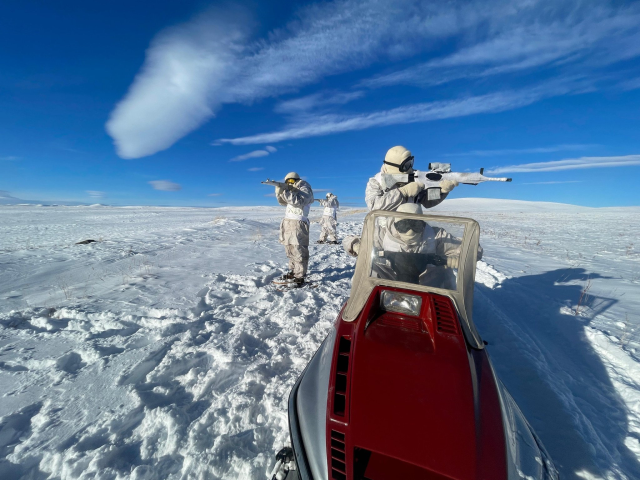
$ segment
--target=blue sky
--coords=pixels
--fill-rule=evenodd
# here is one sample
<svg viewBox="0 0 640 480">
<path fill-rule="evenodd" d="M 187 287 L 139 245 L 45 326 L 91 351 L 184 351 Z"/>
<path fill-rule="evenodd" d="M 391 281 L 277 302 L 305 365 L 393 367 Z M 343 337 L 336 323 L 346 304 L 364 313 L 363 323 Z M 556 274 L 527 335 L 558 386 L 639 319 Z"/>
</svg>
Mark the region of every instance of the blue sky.
<svg viewBox="0 0 640 480">
<path fill-rule="evenodd" d="M 292 2 L 152 2 L 21 1 L 0 3 L 0 191 L 5 197 L 125 205 L 273 205 L 272 189 L 258 183 L 266 177 L 280 178 L 293 169 L 307 179 L 320 196 L 330 189 L 346 204 L 362 205 L 366 180 L 378 171 L 387 148 L 401 144 L 413 151 L 418 169 L 432 161 L 450 162 L 456 171 L 485 169 L 514 179 L 512 183 L 457 187 L 450 197 L 483 197 L 549 201 L 593 206 L 640 205 L 640 2 L 546 0 L 438 2 L 355 0 L 314 3 Z"/>
</svg>

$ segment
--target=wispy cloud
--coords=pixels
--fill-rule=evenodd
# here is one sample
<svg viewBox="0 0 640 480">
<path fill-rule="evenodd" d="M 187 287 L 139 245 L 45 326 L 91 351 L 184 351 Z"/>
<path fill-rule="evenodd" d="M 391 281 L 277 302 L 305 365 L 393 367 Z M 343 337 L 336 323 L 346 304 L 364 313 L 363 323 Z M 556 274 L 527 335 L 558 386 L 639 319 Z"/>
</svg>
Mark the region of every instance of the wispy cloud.
<svg viewBox="0 0 640 480">
<path fill-rule="evenodd" d="M 6 200 L 13 199 L 18 200 L 17 198 L 12 196 L 8 191 L 4 190 L 0 190 L 0 199 L 4 199 Z"/>
<path fill-rule="evenodd" d="M 264 170 L 264 167 L 253 167 L 248 169 L 249 172 L 255 172 Z"/>
<path fill-rule="evenodd" d="M 496 174 L 510 172 L 542 172 L 596 168 L 604 168 L 621 167 L 636 166 L 640 165 L 640 155 L 628 155 L 626 156 L 598 157 L 585 157 L 545 162 L 541 162 L 498 167 L 487 170 L 488 174 Z"/>
<path fill-rule="evenodd" d="M 21 160 L 21 157 L 15 156 L 2 156 L 1 158 L 0 156 L 0 161 L 17 161 Z"/>
<path fill-rule="evenodd" d="M 105 197 L 106 193 L 102 191 L 88 190 L 86 192 L 91 198 L 98 199 Z"/>
<path fill-rule="evenodd" d="M 258 99 L 294 93 L 331 76 L 373 67 L 386 67 L 413 57 L 433 57 L 417 66 L 375 77 L 361 84 L 370 88 L 401 83 L 435 85 L 460 79 L 480 79 L 498 75 L 545 70 L 545 75 L 556 80 L 581 73 L 591 80 L 591 89 L 597 88 L 596 81 L 608 65 L 640 56 L 640 4 L 576 2 L 569 0 L 506 0 L 454 2 L 420 2 L 413 0 L 338 0 L 301 6 L 291 22 L 257 40 L 251 40 L 253 21 L 237 8 L 233 10 L 211 10 L 182 25 L 162 31 L 151 43 L 143 66 L 126 95 L 113 111 L 106 127 L 122 158 L 138 158 L 165 149 L 212 117 L 224 104 L 241 102 L 247 105 Z M 296 138 L 412 121 L 422 121 L 419 114 L 405 115 L 405 120 L 387 123 L 382 117 L 395 114 L 393 110 L 357 115 L 336 115 L 333 119 L 324 107 L 332 105 L 336 108 L 362 96 L 361 90 L 344 93 L 317 93 L 282 102 L 276 108 L 277 113 L 296 116 L 313 111 L 311 127 L 304 134 L 302 122 L 287 129 L 290 135 L 266 136 L 276 142 L 280 138 Z M 435 51 L 445 44 L 456 45 L 450 54 L 436 59 L 430 51 Z M 504 94 L 496 82 L 485 82 L 484 86 L 495 85 L 492 93 L 482 90 L 488 100 Z M 611 83 L 619 84 L 621 79 L 607 71 Z M 512 102 L 500 108 L 517 108 L 521 102 Z M 446 100 L 450 104 L 464 101 Z M 417 104 L 414 111 L 426 104 Z"/>
<path fill-rule="evenodd" d="M 554 146 L 533 148 L 515 149 L 476 150 L 460 153 L 452 153 L 439 155 L 442 157 L 455 157 L 476 156 L 491 157 L 496 156 L 529 154 L 550 153 L 564 151 L 570 151 L 583 150 L 599 146 L 595 144 L 563 144 Z"/>
<path fill-rule="evenodd" d="M 165 149 L 212 117 L 224 99 L 228 80 L 235 76 L 236 57 L 245 45 L 247 37 L 246 16 L 237 10 L 229 11 L 211 10 L 187 23 L 161 32 L 152 42 L 147 52 L 145 62 L 126 95 L 113 111 L 106 125 L 107 131 L 114 140 L 117 153 L 123 158 L 137 158 L 149 155 Z"/>
<path fill-rule="evenodd" d="M 265 150 L 256 150 L 245 154 L 239 155 L 229 160 L 229 162 L 237 162 L 242 161 L 253 158 L 257 158 L 267 156 L 269 155 L 269 151 Z"/>
<path fill-rule="evenodd" d="M 634 78 L 622 81 L 619 85 L 623 90 L 633 90 L 640 89 L 640 77 L 636 78 Z"/>
<path fill-rule="evenodd" d="M 223 193 L 211 193 L 213 194 L 208 194 L 208 196 L 213 197 L 215 197 L 223 195 Z"/>
<path fill-rule="evenodd" d="M 245 154 L 239 155 L 229 160 L 229 162 L 238 162 L 248 160 L 248 159 L 264 157 L 277 152 L 277 148 L 271 146 L 267 146 L 262 150 L 256 150 L 249 152 Z M 223 144 L 217 141 L 212 144 L 217 145 Z M 256 170 L 249 169 L 249 171 L 254 171 Z"/>
<path fill-rule="evenodd" d="M 538 182 L 534 182 L 522 183 L 522 185 L 541 185 L 560 184 L 581 183 L 583 182 L 579 180 L 568 180 L 566 181 L 556 181 Z"/>
<path fill-rule="evenodd" d="M 573 72 L 578 68 L 582 71 L 594 71 L 601 67 L 640 55 L 640 32 L 637 28 L 640 18 L 640 10 L 637 5 L 627 5 L 617 8 L 610 4 L 591 5 L 574 2 L 558 1 L 553 2 L 539 1 L 517 7 L 498 21 L 489 21 L 491 25 L 484 35 L 478 34 L 470 35 L 461 41 L 460 48 L 447 56 L 434 59 L 393 72 L 374 76 L 359 83 L 360 87 L 376 88 L 399 84 L 436 85 L 466 78 L 486 77 L 510 73 L 521 73 L 535 69 L 539 73 L 542 68 Z"/>
<path fill-rule="evenodd" d="M 325 107 L 339 105 L 343 105 L 363 97 L 366 93 L 362 90 L 350 92 L 322 92 L 302 97 L 292 99 L 281 102 L 274 109 L 277 113 L 290 114 L 299 114 Z"/>
<path fill-rule="evenodd" d="M 165 191 L 178 191 L 182 189 L 181 185 L 167 180 L 158 180 L 154 181 L 147 182 L 156 190 Z"/>
<path fill-rule="evenodd" d="M 165 149 L 212 117 L 223 103 L 246 102 L 292 92 L 329 76 L 366 67 L 382 59 L 392 60 L 409 57 L 435 45 L 435 40 L 446 38 L 485 19 L 503 16 L 504 9 L 498 6 L 489 8 L 482 3 L 454 6 L 410 0 L 342 0 L 334 2 L 324 2 L 301 7 L 291 22 L 280 29 L 271 32 L 267 38 L 254 42 L 248 41 L 253 22 L 240 9 L 228 10 L 212 9 L 188 22 L 161 32 L 153 40 L 147 52 L 144 64 L 126 95 L 113 111 L 105 127 L 114 140 L 118 154 L 124 158 L 139 158 Z M 522 7 L 506 0 L 496 0 L 498 4 L 511 4 L 511 11 Z"/>
<path fill-rule="evenodd" d="M 561 82 L 550 82 L 533 88 L 517 91 L 508 91 L 454 100 L 430 102 L 408 105 L 392 109 L 357 115 L 341 115 L 329 114 L 313 116 L 306 116 L 282 130 L 244 137 L 218 140 L 217 142 L 238 145 L 246 145 L 281 141 L 333 134 L 349 131 L 399 124 L 422 122 L 465 116 L 482 113 L 494 113 L 529 105 L 543 98 L 579 90 L 584 87 L 581 82 L 569 79 Z"/>
</svg>

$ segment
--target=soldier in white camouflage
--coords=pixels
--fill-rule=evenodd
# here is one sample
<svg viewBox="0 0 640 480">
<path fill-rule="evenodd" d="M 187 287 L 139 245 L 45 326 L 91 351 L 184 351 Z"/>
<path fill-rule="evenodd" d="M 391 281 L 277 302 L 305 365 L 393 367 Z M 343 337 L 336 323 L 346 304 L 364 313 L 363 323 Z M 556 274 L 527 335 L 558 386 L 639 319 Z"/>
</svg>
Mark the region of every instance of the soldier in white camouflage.
<svg viewBox="0 0 640 480">
<path fill-rule="evenodd" d="M 303 286 L 307 271 L 309 258 L 309 223 L 308 214 L 314 199 L 312 189 L 309 183 L 304 180 L 295 172 L 290 172 L 285 178 L 286 187 L 276 186 L 275 191 L 276 197 L 280 205 L 286 206 L 285 217 L 280 224 L 280 243 L 284 245 L 286 254 L 289 260 L 289 272 L 283 276 L 281 280 L 291 283 L 295 286 Z"/>
<path fill-rule="evenodd" d="M 336 235 L 337 227 L 337 210 L 339 207 L 339 202 L 336 196 L 330 192 L 326 194 L 326 199 L 322 200 L 318 200 L 321 206 L 324 207 L 323 215 L 320 222 L 321 230 L 321 234 L 317 243 L 327 243 L 338 244 Z"/>
<path fill-rule="evenodd" d="M 369 179 L 365 193 L 365 200 L 369 210 L 383 210 L 394 211 L 401 205 L 407 203 L 415 203 L 415 198 L 425 187 L 421 182 L 412 182 L 387 189 L 383 188 L 380 176 L 386 174 L 413 173 L 414 158 L 409 150 L 402 146 L 395 146 L 388 150 L 380 172 L 373 177 Z M 439 200 L 428 200 L 424 198 L 420 204 L 425 208 L 432 208 L 443 201 L 451 190 L 457 186 L 457 182 L 445 180 L 440 182 L 441 196 Z"/>
</svg>

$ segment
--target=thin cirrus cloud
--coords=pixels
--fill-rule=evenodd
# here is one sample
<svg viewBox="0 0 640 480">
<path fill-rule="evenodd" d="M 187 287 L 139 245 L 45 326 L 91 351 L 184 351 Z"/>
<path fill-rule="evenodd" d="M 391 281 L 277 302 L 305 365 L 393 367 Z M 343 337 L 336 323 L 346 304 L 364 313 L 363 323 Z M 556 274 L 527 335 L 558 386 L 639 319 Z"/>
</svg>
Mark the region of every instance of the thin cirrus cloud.
<svg viewBox="0 0 640 480">
<path fill-rule="evenodd" d="M 208 196 L 213 197 L 221 196 L 224 194 L 222 193 L 211 193 L 213 194 L 208 194 Z"/>
<path fill-rule="evenodd" d="M 554 181 L 538 182 L 534 182 L 522 183 L 522 185 L 543 185 L 560 184 L 581 183 L 583 182 L 580 180 L 568 180 L 566 181 Z"/>
<path fill-rule="evenodd" d="M 546 147 L 542 147 L 518 149 L 507 149 L 485 150 L 474 150 L 468 152 L 443 154 L 439 156 L 443 157 L 487 156 L 519 155 L 522 154 L 530 154 L 551 153 L 563 151 L 570 151 L 583 150 L 599 146 L 595 144 L 564 144 Z"/>
<path fill-rule="evenodd" d="M 335 92 L 331 93 L 325 92 L 317 93 L 280 102 L 274 109 L 275 113 L 290 114 L 300 114 L 320 108 L 337 105 L 343 105 L 361 98 L 365 96 L 365 92 L 361 90 L 350 92 Z"/>
<path fill-rule="evenodd" d="M 12 156 L 4 156 L 0 157 L 0 161 L 17 161 L 21 159 L 21 157 L 10 155 Z"/>
<path fill-rule="evenodd" d="M 377 111 L 365 114 L 345 115 L 328 114 L 314 115 L 305 115 L 301 122 L 294 121 L 282 130 L 243 137 L 220 139 L 216 141 L 221 144 L 246 145 L 265 143 L 274 143 L 288 140 L 319 136 L 391 125 L 424 122 L 483 113 L 494 113 L 525 106 L 552 96 L 581 91 L 585 86 L 583 81 L 572 79 L 564 79 L 557 82 L 548 82 L 532 88 L 515 91 L 507 91 L 459 99 L 412 104 L 388 110 Z"/>
<path fill-rule="evenodd" d="M 278 149 L 272 146 L 268 146 L 263 150 L 258 150 L 252 151 L 248 153 L 236 156 L 229 160 L 229 162 L 236 162 L 248 160 L 248 159 L 264 157 L 276 152 Z"/>
<path fill-rule="evenodd" d="M 640 9 L 634 4 L 615 9 L 612 5 L 586 6 L 560 1 L 554 3 L 536 2 L 541 7 L 547 7 L 547 13 L 544 17 L 541 9 L 525 9 L 502 26 L 497 26 L 487 38 L 478 41 L 476 36 L 470 36 L 472 44 L 461 43 L 461 48 L 447 56 L 435 59 L 393 72 L 377 75 L 359 82 L 360 87 L 377 88 L 400 84 L 436 85 L 466 78 L 488 77 L 501 74 L 522 73 L 528 70 L 558 68 L 566 70 L 579 68 L 583 72 L 591 72 L 616 62 L 627 60 L 640 55 L 640 32 L 637 27 L 640 21 Z"/>
<path fill-rule="evenodd" d="M 178 191 L 182 189 L 182 185 L 166 180 L 157 180 L 155 181 L 151 181 L 147 182 L 156 190 L 163 191 Z"/>
<path fill-rule="evenodd" d="M 486 173 L 493 174 L 497 174 L 510 172 L 514 173 L 519 172 L 523 173 L 530 172 L 543 172 L 597 168 L 603 168 L 636 166 L 640 165 L 640 155 L 628 155 L 626 156 L 592 157 L 585 157 L 545 162 L 540 162 L 506 166 L 488 169 Z"/>
<path fill-rule="evenodd" d="M 264 170 L 264 167 L 253 167 L 248 169 L 249 172 L 255 172 Z"/>
<path fill-rule="evenodd" d="M 390 68 L 396 62 L 419 56 L 432 58 L 410 68 L 376 76 L 360 82 L 359 87 L 375 88 L 404 83 L 415 83 L 429 86 L 464 79 L 472 81 L 490 76 L 531 73 L 545 69 L 546 75 L 556 80 L 580 73 L 591 79 L 600 78 L 624 88 L 619 72 L 603 71 L 614 63 L 640 56 L 640 4 L 575 2 L 571 0 L 479 0 L 464 2 L 422 2 L 414 0 L 340 0 L 333 2 L 320 2 L 300 7 L 292 21 L 261 39 L 252 38 L 255 23 L 249 14 L 239 8 L 209 10 L 186 23 L 162 31 L 152 40 L 143 65 L 124 98 L 116 106 L 105 126 L 122 158 L 136 158 L 152 154 L 167 148 L 214 116 L 224 104 L 239 103 L 250 104 L 256 100 L 293 93 L 328 77 L 372 67 Z M 361 116 L 337 115 L 342 118 L 311 118 L 317 121 L 310 129 L 295 127 L 297 134 L 280 136 L 286 139 L 345 131 L 389 124 L 383 119 L 384 112 L 372 112 Z M 365 94 L 360 90 L 343 94 L 316 93 L 277 104 L 275 113 L 295 116 L 319 106 L 336 108 Z M 495 87 L 481 98 L 489 100 L 502 93 Z M 438 48 L 456 45 L 447 55 L 437 57 Z M 413 121 L 429 121 L 433 116 L 413 115 Z M 475 113 L 496 111 L 490 106 L 475 109 Z M 517 108 L 528 103 L 513 102 L 502 108 Z M 424 104 L 409 105 L 418 111 Z M 594 82 L 592 89 L 602 88 Z"/>
<path fill-rule="evenodd" d="M 231 9 L 211 9 L 188 22 L 162 31 L 153 40 L 147 52 L 144 64 L 124 98 L 116 105 L 105 127 L 113 139 L 117 153 L 124 158 L 137 158 L 155 153 L 167 148 L 211 118 L 224 103 L 249 102 L 258 99 L 293 92 L 328 76 L 360 69 L 382 59 L 395 60 L 410 57 L 428 48 L 439 39 L 444 39 L 484 20 L 502 18 L 506 10 L 500 6 L 514 3 L 506 0 L 496 0 L 496 5 L 488 6 L 479 1 L 468 5 L 444 5 L 406 0 L 344 0 L 335 2 L 323 2 L 302 7 L 290 23 L 272 33 L 265 39 L 249 41 L 252 22 L 247 13 L 238 7 Z"/>
<path fill-rule="evenodd" d="M 88 190 L 85 192 L 92 198 L 99 199 L 105 197 L 106 193 L 102 191 Z"/>
<path fill-rule="evenodd" d="M 237 162 L 242 161 L 253 158 L 257 158 L 267 156 L 270 154 L 267 150 L 256 150 L 245 154 L 239 155 L 229 160 L 229 162 Z"/>
</svg>

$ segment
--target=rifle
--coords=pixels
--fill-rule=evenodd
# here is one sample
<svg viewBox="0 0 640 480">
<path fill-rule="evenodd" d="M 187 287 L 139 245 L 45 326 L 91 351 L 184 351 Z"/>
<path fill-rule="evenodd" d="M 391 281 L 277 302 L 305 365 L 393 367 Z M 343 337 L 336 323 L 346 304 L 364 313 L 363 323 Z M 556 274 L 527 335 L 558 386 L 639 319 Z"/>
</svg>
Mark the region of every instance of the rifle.
<svg viewBox="0 0 640 480">
<path fill-rule="evenodd" d="M 290 186 L 283 182 L 280 182 L 267 178 L 267 180 L 260 183 L 264 184 L 279 187 L 283 189 L 288 189 L 288 187 Z"/>
<path fill-rule="evenodd" d="M 484 168 L 481 168 L 479 173 L 473 173 L 451 172 L 451 164 L 443 163 L 429 163 L 429 171 L 415 171 L 410 174 L 381 174 L 382 186 L 385 190 L 389 190 L 399 183 L 404 184 L 416 181 L 425 185 L 425 190 L 415 199 L 416 203 L 420 203 L 426 194 L 428 200 L 439 200 L 441 196 L 439 184 L 442 180 L 446 180 L 455 181 L 461 184 L 474 185 L 484 182 L 511 182 L 513 179 L 504 177 L 500 178 L 487 177 L 483 175 Z"/>
</svg>

